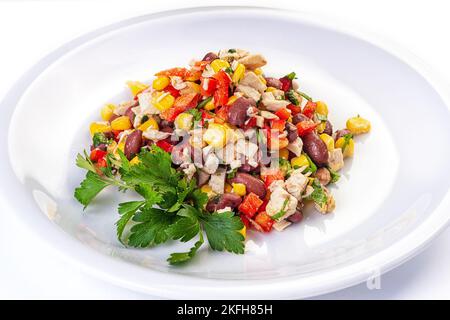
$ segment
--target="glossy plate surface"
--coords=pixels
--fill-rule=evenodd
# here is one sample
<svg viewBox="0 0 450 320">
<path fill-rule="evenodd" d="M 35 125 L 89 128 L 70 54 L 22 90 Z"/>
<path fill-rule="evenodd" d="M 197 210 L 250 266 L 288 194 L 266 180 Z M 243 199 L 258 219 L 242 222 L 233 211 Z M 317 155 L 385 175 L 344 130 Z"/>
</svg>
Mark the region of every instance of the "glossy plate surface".
<svg viewBox="0 0 450 320">
<path fill-rule="evenodd" d="M 375 41 L 369 41 L 335 26 L 326 26 L 298 13 L 252 8 L 211 8 L 170 12 L 134 18 L 93 32 L 69 43 L 43 59 L 17 83 L 2 102 L 1 137 L 1 168 L 0 198 L 6 210 L 12 210 L 67 257 L 85 269 L 114 283 L 162 297 L 181 298 L 300 298 L 336 290 L 365 280 L 372 274 L 389 270 L 415 254 L 448 224 L 450 206 L 448 161 L 450 154 L 450 115 L 446 98 L 430 73 L 412 58 Z M 277 77 L 293 71 L 297 72 L 302 90 L 328 103 L 331 121 L 336 129 L 343 128 L 347 118 L 360 114 L 372 122 L 372 133 L 356 139 L 354 159 L 346 162 L 341 179 L 333 189 L 337 205 L 335 213 L 324 216 L 310 211 L 302 224 L 293 226 L 281 233 L 260 234 L 250 232 L 244 256 L 209 251 L 205 245 L 194 262 L 182 267 L 169 267 L 165 260 L 169 254 L 190 246 L 170 244 L 147 250 L 124 249 L 116 240 L 114 223 L 117 219 L 116 204 L 137 197 L 131 194 L 123 195 L 113 190 L 104 193 L 83 213 L 82 208 L 73 198 L 73 191 L 85 174 L 74 165 L 75 155 L 89 145 L 88 125 L 98 118 L 102 104 L 130 99 L 124 84 L 126 80 L 149 80 L 156 71 L 178 65 L 185 65 L 193 58 L 201 58 L 205 52 L 236 47 L 264 54 L 268 61 L 265 73 Z"/>
</svg>

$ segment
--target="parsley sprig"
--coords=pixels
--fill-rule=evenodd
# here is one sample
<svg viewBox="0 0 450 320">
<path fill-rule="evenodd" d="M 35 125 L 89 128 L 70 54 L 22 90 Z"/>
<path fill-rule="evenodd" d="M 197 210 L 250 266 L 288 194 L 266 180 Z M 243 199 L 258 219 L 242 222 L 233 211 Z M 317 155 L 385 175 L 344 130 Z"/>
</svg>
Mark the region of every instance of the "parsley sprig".
<svg viewBox="0 0 450 320">
<path fill-rule="evenodd" d="M 118 209 L 120 217 L 116 224 L 118 238 L 122 243 L 132 247 L 142 248 L 151 247 L 173 240 L 187 242 L 197 238 L 192 248 L 188 252 L 172 253 L 167 260 L 172 265 L 182 264 L 192 259 L 203 244 L 205 233 L 210 247 L 214 250 L 231 252 L 239 254 L 244 253 L 244 238 L 240 231 L 243 227 L 241 219 L 232 212 L 210 213 L 203 210 L 208 200 L 207 195 L 197 188 L 195 179 L 188 180 L 182 173 L 173 168 L 170 154 L 155 146 L 148 150 L 144 150 L 138 155 L 139 163 L 132 166 L 123 153 L 119 150 L 120 160 L 108 155 L 106 168 L 97 168 L 86 153 L 77 155 L 77 165 L 88 171 L 86 177 L 75 190 L 74 196 L 86 208 L 97 195 L 104 189 L 110 186 L 117 187 L 123 191 L 130 189 L 134 190 L 142 196 L 142 200 L 120 203 Z"/>
</svg>

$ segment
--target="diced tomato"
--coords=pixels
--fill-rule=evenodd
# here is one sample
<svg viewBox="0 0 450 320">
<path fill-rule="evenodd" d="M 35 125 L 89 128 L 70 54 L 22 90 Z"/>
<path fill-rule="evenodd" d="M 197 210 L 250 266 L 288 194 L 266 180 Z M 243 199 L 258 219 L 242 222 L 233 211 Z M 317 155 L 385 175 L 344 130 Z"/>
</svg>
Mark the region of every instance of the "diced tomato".
<svg viewBox="0 0 450 320">
<path fill-rule="evenodd" d="M 266 207 L 269 201 L 268 199 L 264 199 L 262 204 L 258 210 L 258 212 L 262 212 L 266 210 Z"/>
<path fill-rule="evenodd" d="M 289 109 L 285 108 L 281 108 L 274 114 L 276 115 L 282 120 L 288 120 L 291 115 L 291 111 Z"/>
<path fill-rule="evenodd" d="M 297 106 L 293 104 L 289 104 L 287 107 L 292 113 L 292 115 L 297 115 L 295 114 L 301 113 L 302 110 L 300 105 L 298 106 Z"/>
<path fill-rule="evenodd" d="M 290 79 L 286 77 L 283 77 L 279 79 L 281 81 L 282 85 L 281 89 L 285 92 L 289 91 L 292 87 L 292 80 L 290 80 Z"/>
<path fill-rule="evenodd" d="M 170 84 L 162 90 L 165 92 L 166 92 L 170 93 L 174 98 L 176 98 L 180 96 L 180 94 L 179 90 L 176 89 Z"/>
<path fill-rule="evenodd" d="M 205 110 L 201 110 L 201 112 L 202 116 L 201 114 L 202 119 L 211 119 L 215 117 L 209 112 Z"/>
<path fill-rule="evenodd" d="M 90 159 L 95 162 L 99 162 L 98 161 L 106 156 L 107 152 L 99 149 L 97 148 L 96 148 L 92 150 L 90 154 Z"/>
<path fill-rule="evenodd" d="M 201 91 L 201 95 L 204 96 L 209 97 L 213 95 L 217 87 L 218 82 L 216 79 L 212 78 L 202 78 L 201 81 L 200 87 Z"/>
<path fill-rule="evenodd" d="M 308 101 L 304 107 L 302 112 L 306 117 L 311 118 L 312 118 L 316 109 L 316 103 L 309 101 Z"/>
<path fill-rule="evenodd" d="M 156 142 L 156 145 L 165 151 L 170 153 L 171 152 L 172 152 L 173 147 L 174 146 L 169 143 L 169 142 L 162 140 L 160 140 Z"/>
<path fill-rule="evenodd" d="M 217 81 L 217 88 L 214 94 L 214 100 L 215 106 L 224 106 L 227 104 L 228 100 L 229 90 L 229 86 L 231 82 L 231 80 L 229 76 L 225 71 L 221 70 L 215 74 L 214 77 Z"/>
<path fill-rule="evenodd" d="M 283 132 L 285 128 L 286 121 L 281 119 L 275 119 L 271 121 L 271 129 L 279 132 Z"/>
<path fill-rule="evenodd" d="M 261 172 L 261 177 L 267 189 L 271 185 L 273 181 L 280 180 L 284 180 L 284 174 L 281 170 L 277 169 L 269 169 L 262 173 Z"/>
<path fill-rule="evenodd" d="M 250 193 L 246 195 L 242 203 L 239 205 L 238 210 L 242 213 L 246 215 L 247 217 L 252 218 L 256 213 L 263 202 L 255 193 L 251 192 Z"/>
<path fill-rule="evenodd" d="M 303 136 L 313 131 L 318 125 L 318 123 L 314 123 L 313 121 L 309 120 L 298 122 L 296 126 L 298 131 L 299 136 Z"/>
<path fill-rule="evenodd" d="M 105 157 L 101 158 L 100 158 L 97 163 L 98 167 L 102 167 L 103 168 L 107 167 L 107 162 Z"/>
<path fill-rule="evenodd" d="M 244 131 L 248 129 L 253 128 L 256 126 L 257 122 L 256 117 L 252 117 L 248 119 L 246 125 L 245 123 L 243 127 L 242 127 Z"/>
<path fill-rule="evenodd" d="M 228 111 L 229 107 L 225 105 L 224 106 L 219 108 L 215 113 L 216 115 L 214 118 L 214 122 L 217 123 L 222 124 L 228 121 Z"/>
<path fill-rule="evenodd" d="M 240 216 L 241 220 L 246 228 L 249 229 L 251 225 L 251 224 L 248 218 L 245 214 L 241 214 Z"/>
<path fill-rule="evenodd" d="M 187 77 L 190 73 L 189 69 L 178 67 L 174 68 L 173 68 L 161 71 L 155 74 L 155 76 L 166 76 L 168 77 L 173 76 L 177 76 L 183 78 L 183 79 Z"/>
<path fill-rule="evenodd" d="M 264 211 L 257 214 L 254 220 L 265 232 L 270 232 L 275 221 L 265 212 Z"/>
</svg>

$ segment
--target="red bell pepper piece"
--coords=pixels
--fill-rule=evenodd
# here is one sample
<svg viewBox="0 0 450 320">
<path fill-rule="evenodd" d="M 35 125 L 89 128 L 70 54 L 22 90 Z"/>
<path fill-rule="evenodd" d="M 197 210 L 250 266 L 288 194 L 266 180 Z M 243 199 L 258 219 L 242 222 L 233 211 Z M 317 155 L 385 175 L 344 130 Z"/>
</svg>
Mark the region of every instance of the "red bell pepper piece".
<svg viewBox="0 0 450 320">
<path fill-rule="evenodd" d="M 176 98 L 180 96 L 180 94 L 179 90 L 176 89 L 170 84 L 162 90 L 165 92 L 166 92 L 170 93 L 174 98 Z"/>
<path fill-rule="evenodd" d="M 123 130 L 112 130 L 113 135 L 114 137 L 114 139 L 117 143 L 119 140 L 119 136 L 122 131 Z"/>
<path fill-rule="evenodd" d="M 271 129 L 279 132 L 283 132 L 285 128 L 286 121 L 281 119 L 275 119 L 271 121 Z"/>
<path fill-rule="evenodd" d="M 308 101 L 304 107 L 302 112 L 306 117 L 311 118 L 312 118 L 316 109 L 316 103 L 314 102 Z"/>
<path fill-rule="evenodd" d="M 184 79 L 185 78 L 190 74 L 190 71 L 188 69 L 179 67 L 174 67 L 176 68 L 173 68 L 161 71 L 155 74 L 155 76 L 168 76 L 166 77 L 174 76 L 178 76 Z"/>
<path fill-rule="evenodd" d="M 221 107 L 215 112 L 216 116 L 214 118 L 214 122 L 217 123 L 222 124 L 228 121 L 228 112 L 229 106 L 228 106 L 224 105 L 226 106 Z"/>
<path fill-rule="evenodd" d="M 162 119 L 173 122 L 177 116 L 183 112 L 196 106 L 200 96 L 196 93 L 189 93 L 179 97 L 175 100 L 174 105 L 170 108 L 162 112 L 160 115 Z"/>
<path fill-rule="evenodd" d="M 275 116 L 276 115 L 282 120 L 288 120 L 291 115 L 291 111 L 289 109 L 285 108 L 280 108 L 279 110 L 275 112 Z"/>
<path fill-rule="evenodd" d="M 297 106 L 293 104 L 289 104 L 287 107 L 292 113 L 292 115 L 297 115 L 295 114 L 301 113 L 302 110 L 300 105 L 298 106 Z"/>
<path fill-rule="evenodd" d="M 213 95 L 217 87 L 218 83 L 218 82 L 216 79 L 212 78 L 202 78 L 201 81 L 200 87 L 201 91 L 201 95 L 204 96 L 209 97 Z"/>
<path fill-rule="evenodd" d="M 97 148 L 96 148 L 92 150 L 90 154 L 90 159 L 94 162 L 98 162 L 100 159 L 105 158 L 105 157 L 107 153 L 106 151 L 101 150 Z"/>
<path fill-rule="evenodd" d="M 98 167 L 102 167 L 103 168 L 107 167 L 107 162 L 105 157 L 101 158 L 100 158 L 97 163 Z"/>
<path fill-rule="evenodd" d="M 249 229 L 251 225 L 251 224 L 248 218 L 245 214 L 241 214 L 240 216 L 241 220 L 246 228 Z"/>
<path fill-rule="evenodd" d="M 292 87 L 292 80 L 291 80 L 286 76 L 279 79 L 280 80 L 282 85 L 281 90 L 283 90 L 285 92 L 289 91 Z"/>
<path fill-rule="evenodd" d="M 244 131 L 248 129 L 253 128 L 256 126 L 257 122 L 256 118 L 254 117 L 250 117 L 252 118 L 249 118 L 242 128 L 243 128 Z"/>
<path fill-rule="evenodd" d="M 217 88 L 214 94 L 214 100 L 215 106 L 224 106 L 227 104 L 228 100 L 229 90 L 229 86 L 231 82 L 231 80 L 229 76 L 225 71 L 221 70 L 215 74 L 214 77 L 217 81 Z"/>
<path fill-rule="evenodd" d="M 254 220 L 265 232 L 270 232 L 275 221 L 265 212 L 264 211 L 257 214 Z"/>
<path fill-rule="evenodd" d="M 267 189 L 271 185 L 273 181 L 280 180 L 284 180 L 284 172 L 279 169 L 267 169 L 265 172 L 261 173 L 261 177 Z"/>
<path fill-rule="evenodd" d="M 298 122 L 296 126 L 298 131 L 299 136 L 303 136 L 313 131 L 318 125 L 318 123 L 314 123 L 313 121 L 309 120 Z"/>
<path fill-rule="evenodd" d="M 255 193 L 251 192 L 247 195 L 246 195 L 242 203 L 239 205 L 238 210 L 242 213 L 246 215 L 247 217 L 252 218 L 256 213 L 263 202 Z"/>
<path fill-rule="evenodd" d="M 155 144 L 163 150 L 170 153 L 171 151 L 172 153 L 173 146 L 168 142 L 164 140 L 160 140 L 156 142 L 157 143 Z"/>
</svg>

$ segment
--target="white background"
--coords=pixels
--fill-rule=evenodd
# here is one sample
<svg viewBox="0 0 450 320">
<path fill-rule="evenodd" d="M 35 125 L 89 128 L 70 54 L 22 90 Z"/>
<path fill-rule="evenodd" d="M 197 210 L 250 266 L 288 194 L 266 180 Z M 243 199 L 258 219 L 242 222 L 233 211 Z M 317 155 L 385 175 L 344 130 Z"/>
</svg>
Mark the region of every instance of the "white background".
<svg viewBox="0 0 450 320">
<path fill-rule="evenodd" d="M 450 26 L 449 12 L 450 6 L 446 1 L 394 1 L 390 0 L 364 1 L 351 0 L 329 1 L 322 0 L 308 1 L 169 1 L 106 0 L 88 1 L 0 1 L 0 99 L 19 76 L 48 52 L 79 35 L 97 28 L 131 16 L 181 7 L 219 4 L 273 6 L 294 9 L 321 16 L 325 19 L 344 20 L 371 32 L 387 38 L 413 52 L 441 74 L 448 83 L 450 79 L 450 44 L 448 37 Z M 56 252 L 23 226 L 14 216 L 14 212 L 1 212 L 0 231 L 0 298 L 65 299 L 151 299 L 151 297 L 114 286 L 85 274 L 60 258 Z M 450 299 L 450 230 L 447 230 L 424 252 L 400 267 L 381 277 L 381 290 L 368 290 L 364 284 L 319 297 L 327 299 Z M 426 157 L 418 153 L 417 164 L 424 164 Z M 407 125 L 399 122 L 399 126 Z"/>
</svg>

